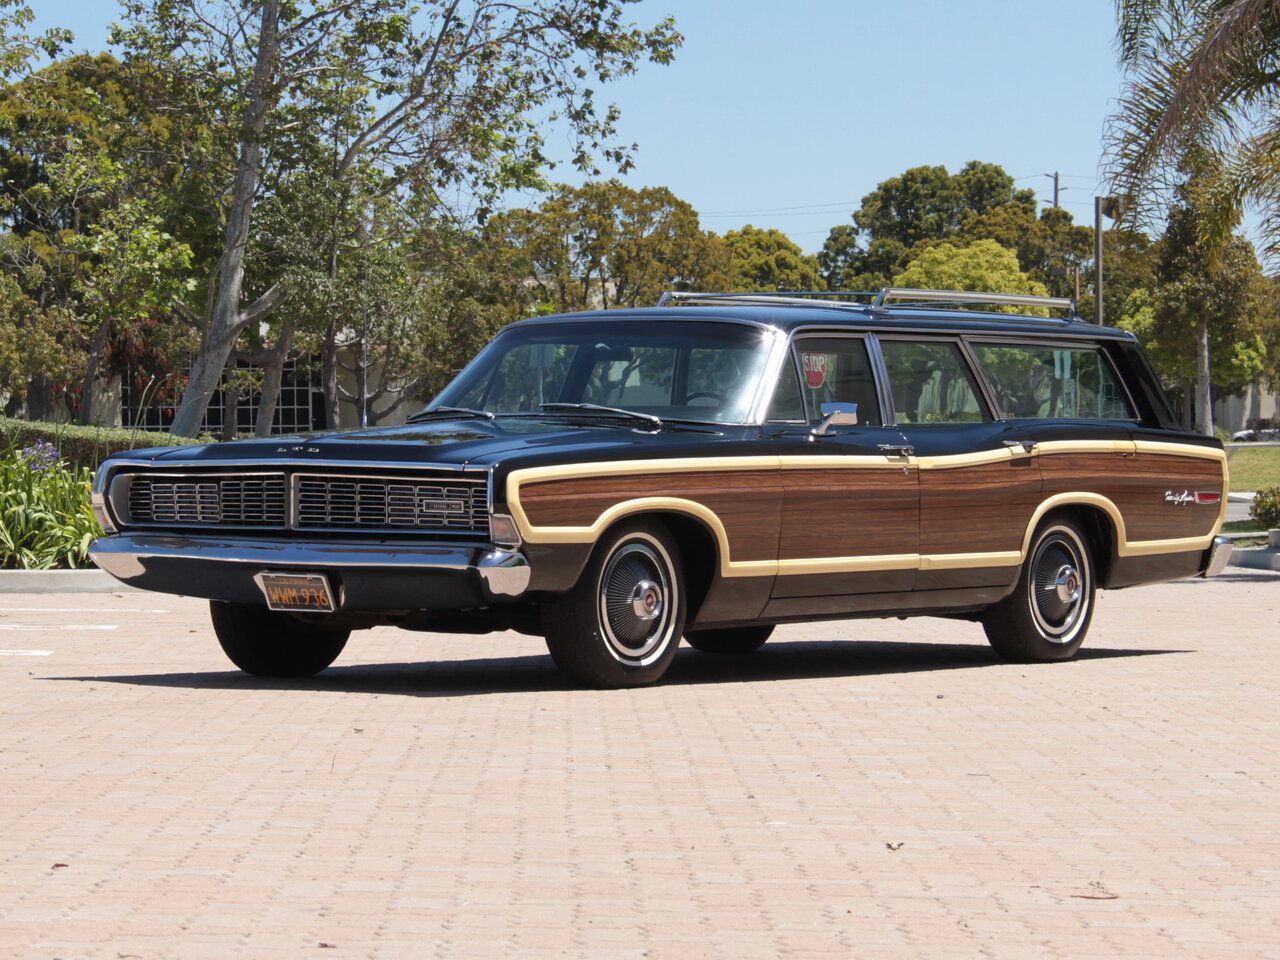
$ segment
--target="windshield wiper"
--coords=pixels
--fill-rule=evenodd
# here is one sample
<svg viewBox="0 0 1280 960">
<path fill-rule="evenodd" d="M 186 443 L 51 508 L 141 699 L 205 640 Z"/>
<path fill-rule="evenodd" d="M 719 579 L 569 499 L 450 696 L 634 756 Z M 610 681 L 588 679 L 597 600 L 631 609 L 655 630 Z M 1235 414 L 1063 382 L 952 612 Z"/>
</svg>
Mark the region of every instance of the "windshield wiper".
<svg viewBox="0 0 1280 960">
<path fill-rule="evenodd" d="M 660 430 L 664 424 L 664 420 L 658 416 L 629 410 L 589 403 L 557 402 L 541 403 L 540 409 L 553 413 L 560 412 L 581 413 L 605 417 L 622 417 L 645 423 L 653 430 Z"/>
<path fill-rule="evenodd" d="M 438 406 L 438 407 L 416 413 L 407 418 L 406 423 L 415 423 L 443 417 L 448 419 L 475 418 L 490 420 L 495 419 L 495 414 L 489 411 L 476 409 L 447 406 Z"/>
</svg>

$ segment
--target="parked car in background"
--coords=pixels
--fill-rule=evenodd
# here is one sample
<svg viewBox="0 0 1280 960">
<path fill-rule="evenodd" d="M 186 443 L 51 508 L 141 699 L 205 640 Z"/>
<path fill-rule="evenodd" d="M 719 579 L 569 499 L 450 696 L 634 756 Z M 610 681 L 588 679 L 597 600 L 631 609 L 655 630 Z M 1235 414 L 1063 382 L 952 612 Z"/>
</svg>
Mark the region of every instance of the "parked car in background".
<svg viewBox="0 0 1280 960">
<path fill-rule="evenodd" d="M 746 653 L 766 642 L 776 624 L 836 618 L 930 615 L 980 621 L 999 656 L 1022 661 L 1067 660 L 1080 648 L 1094 614 L 1096 591 L 1218 572 L 1231 549 L 1216 533 L 1226 504 L 1226 464 L 1221 442 L 1181 430 L 1139 345 L 1130 333 L 1065 319 L 960 309 L 974 304 L 1061 309 L 1070 301 L 930 291 L 886 291 L 871 304 L 801 296 L 670 294 L 657 307 L 535 318 L 506 327 L 409 425 L 126 453 L 102 464 L 93 499 L 107 533 L 91 550 L 98 565 L 135 587 L 209 598 L 215 633 L 232 661 L 252 674 L 307 675 L 328 667 L 357 629 L 386 623 L 414 630 L 472 633 L 509 629 L 544 637 L 556 664 L 578 683 L 614 688 L 655 682 L 668 670 L 681 639 L 708 653 Z"/>
</svg>

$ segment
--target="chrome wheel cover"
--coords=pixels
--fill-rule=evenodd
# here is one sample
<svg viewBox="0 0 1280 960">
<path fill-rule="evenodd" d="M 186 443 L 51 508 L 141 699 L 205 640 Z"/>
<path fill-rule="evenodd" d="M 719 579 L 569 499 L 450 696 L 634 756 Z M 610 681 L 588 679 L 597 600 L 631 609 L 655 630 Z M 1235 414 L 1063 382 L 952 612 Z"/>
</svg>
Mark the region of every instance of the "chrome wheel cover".
<svg viewBox="0 0 1280 960">
<path fill-rule="evenodd" d="M 1091 597 L 1088 566 L 1083 552 L 1083 546 L 1067 529 L 1057 528 L 1047 532 L 1038 543 L 1030 561 L 1030 575 L 1028 579 L 1029 606 L 1032 617 L 1041 634 L 1052 644 L 1070 644 L 1085 620 Z"/>
<path fill-rule="evenodd" d="M 616 548 L 603 566 L 598 583 L 598 618 L 601 635 L 611 656 L 623 664 L 635 667 L 646 666 L 660 657 L 671 639 L 678 586 L 673 582 L 671 561 L 661 543 L 644 534 L 637 535 Z"/>
</svg>

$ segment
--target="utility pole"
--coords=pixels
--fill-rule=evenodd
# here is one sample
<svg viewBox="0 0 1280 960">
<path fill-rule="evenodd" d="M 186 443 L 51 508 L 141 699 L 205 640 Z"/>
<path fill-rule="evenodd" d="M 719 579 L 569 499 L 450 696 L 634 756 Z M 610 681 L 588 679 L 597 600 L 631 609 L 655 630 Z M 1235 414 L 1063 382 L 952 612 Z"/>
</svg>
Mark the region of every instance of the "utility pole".
<svg viewBox="0 0 1280 960">
<path fill-rule="evenodd" d="M 1051 174 L 1047 173 L 1043 175 L 1053 180 L 1053 201 L 1052 205 L 1055 209 L 1059 207 L 1060 183 L 1060 174 L 1056 171 Z"/>
<path fill-rule="evenodd" d="M 1103 301 L 1103 214 L 1103 207 L 1108 198 L 1094 197 L 1095 226 L 1095 292 L 1096 322 L 1099 326 L 1104 324 Z"/>
</svg>

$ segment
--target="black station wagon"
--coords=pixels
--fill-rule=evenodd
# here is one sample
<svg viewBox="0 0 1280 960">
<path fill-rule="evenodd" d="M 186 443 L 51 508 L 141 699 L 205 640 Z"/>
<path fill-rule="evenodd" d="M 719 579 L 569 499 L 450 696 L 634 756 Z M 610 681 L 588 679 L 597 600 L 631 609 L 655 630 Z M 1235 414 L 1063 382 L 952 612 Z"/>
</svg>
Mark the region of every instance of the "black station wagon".
<svg viewBox="0 0 1280 960">
<path fill-rule="evenodd" d="M 928 615 L 980 621 L 999 656 L 1022 661 L 1066 660 L 1078 650 L 1094 612 L 1095 591 L 1219 572 L 1231 553 L 1217 533 L 1226 504 L 1226 458 L 1218 440 L 1183 432 L 1133 335 L 1079 321 L 973 310 L 975 304 L 1073 309 L 1070 301 L 942 291 L 883 291 L 871 304 L 793 295 L 668 294 L 657 307 L 526 319 L 503 330 L 428 407 L 403 426 L 130 452 L 102 464 L 93 499 L 107 534 L 91 548 L 96 564 L 135 587 L 210 599 L 214 631 L 232 662 L 254 675 L 311 675 L 332 663 L 355 629 L 388 623 L 412 630 L 472 633 L 509 629 L 544 637 L 555 663 L 576 682 L 609 688 L 652 683 L 665 673 L 682 638 L 701 652 L 744 654 L 762 645 L 778 623 L 841 618 Z"/>
</svg>

